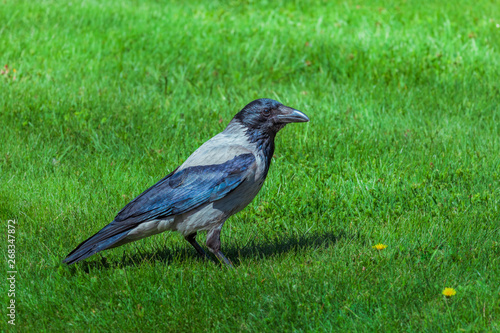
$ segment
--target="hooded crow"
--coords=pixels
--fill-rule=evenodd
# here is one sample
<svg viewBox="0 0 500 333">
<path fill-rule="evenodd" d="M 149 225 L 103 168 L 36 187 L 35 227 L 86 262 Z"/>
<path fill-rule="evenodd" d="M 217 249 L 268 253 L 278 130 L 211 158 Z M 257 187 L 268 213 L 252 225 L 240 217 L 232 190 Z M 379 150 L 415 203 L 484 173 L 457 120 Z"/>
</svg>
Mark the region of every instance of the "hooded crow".
<svg viewBox="0 0 500 333">
<path fill-rule="evenodd" d="M 231 266 L 231 262 L 224 256 L 220 249 L 220 234 L 223 224 L 229 217 L 245 208 L 259 192 L 268 173 L 275 147 L 275 134 L 289 123 L 310 121 L 306 114 L 270 99 L 259 99 L 250 103 L 237 113 L 224 130 L 203 144 L 179 167 L 127 204 L 108 225 L 76 247 L 62 262 L 73 264 L 98 252 L 118 246 L 169 230 L 180 232 L 191 245 L 202 255 L 206 257 L 206 253 L 195 239 L 198 231 L 207 231 L 206 247 L 224 264 Z"/>
</svg>

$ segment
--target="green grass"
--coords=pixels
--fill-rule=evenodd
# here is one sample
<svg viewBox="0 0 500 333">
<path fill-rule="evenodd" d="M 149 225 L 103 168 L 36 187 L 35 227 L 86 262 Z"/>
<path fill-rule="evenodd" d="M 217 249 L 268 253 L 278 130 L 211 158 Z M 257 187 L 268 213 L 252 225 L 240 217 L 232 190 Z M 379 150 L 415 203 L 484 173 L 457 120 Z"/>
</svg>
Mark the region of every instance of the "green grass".
<svg viewBox="0 0 500 333">
<path fill-rule="evenodd" d="M 496 1 L 325 1 L 321 2 L 195 1 L 190 3 L 167 1 L 31 1 L 9 0 L 0 3 L 0 65 L 9 64 L 9 73 L 0 76 L 0 219 L 6 231 L 8 219 L 17 219 L 16 242 L 16 328 L 20 331 L 258 331 L 407 331 L 500 331 L 500 27 L 500 7 Z M 265 186 L 249 207 L 226 222 L 222 237 L 223 251 L 237 266 L 231 271 L 201 260 L 179 234 L 167 233 L 111 250 L 69 268 L 60 261 L 80 242 L 103 227 L 130 200 L 182 163 L 199 145 L 223 129 L 232 116 L 246 104 L 259 97 L 275 98 L 310 115 L 311 123 L 291 125 L 278 134 L 276 154 Z M 0 331 L 13 328 L 6 323 L 7 285 L 2 283 L 2 317 Z M 457 294 L 447 300 L 440 294 L 445 287 L 455 287 Z M 1 249 L 7 272 L 7 244 L 5 236 Z M 371 247 L 380 242 L 389 246 L 381 252 Z"/>
</svg>

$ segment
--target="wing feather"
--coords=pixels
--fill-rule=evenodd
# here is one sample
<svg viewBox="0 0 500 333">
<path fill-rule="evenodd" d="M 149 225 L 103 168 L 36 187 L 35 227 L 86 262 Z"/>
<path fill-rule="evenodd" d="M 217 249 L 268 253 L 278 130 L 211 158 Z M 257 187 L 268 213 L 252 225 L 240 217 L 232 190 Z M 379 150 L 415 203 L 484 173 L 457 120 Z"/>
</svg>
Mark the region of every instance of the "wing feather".
<svg viewBox="0 0 500 333">
<path fill-rule="evenodd" d="M 115 222 L 137 223 L 184 213 L 198 207 L 203 204 L 219 200 L 240 185 L 245 179 L 249 170 L 255 161 L 255 156 L 249 153 L 236 156 L 232 159 L 222 164 L 189 167 L 173 173 L 163 179 L 144 192 L 124 207 L 115 218 Z"/>
</svg>

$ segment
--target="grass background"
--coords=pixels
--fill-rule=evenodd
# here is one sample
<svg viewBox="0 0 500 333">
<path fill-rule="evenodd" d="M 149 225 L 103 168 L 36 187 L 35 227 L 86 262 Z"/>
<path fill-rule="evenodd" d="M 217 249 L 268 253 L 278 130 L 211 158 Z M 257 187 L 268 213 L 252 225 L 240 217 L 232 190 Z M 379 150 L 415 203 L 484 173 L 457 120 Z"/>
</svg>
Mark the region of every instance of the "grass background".
<svg viewBox="0 0 500 333">
<path fill-rule="evenodd" d="M 0 75 L 0 217 L 6 231 L 7 219 L 17 219 L 16 251 L 16 328 L 21 331 L 387 331 L 500 331 L 500 7 L 497 1 L 191 1 L 33 1 L 7 0 L 0 3 L 0 64 L 10 70 Z M 110 222 L 122 206 L 184 161 L 199 145 L 223 129 L 233 115 L 253 98 L 271 97 L 310 115 L 311 123 L 290 125 L 278 135 L 276 154 L 264 188 L 250 206 L 226 222 L 222 237 L 223 251 L 237 266 L 230 271 L 199 259 L 194 250 L 178 234 L 166 233 L 97 255 L 71 268 L 60 263 L 67 253 L 83 240 Z M 457 295 L 447 300 L 440 294 L 445 287 L 455 287 Z M 2 314 L 8 303 L 6 284 L 2 283 Z M 11 329 L 4 313 L 0 325 L 1 330 Z M 389 246 L 381 252 L 371 247 L 380 242 Z M 6 237 L 2 243 L 2 255 L 7 262 Z"/>
</svg>

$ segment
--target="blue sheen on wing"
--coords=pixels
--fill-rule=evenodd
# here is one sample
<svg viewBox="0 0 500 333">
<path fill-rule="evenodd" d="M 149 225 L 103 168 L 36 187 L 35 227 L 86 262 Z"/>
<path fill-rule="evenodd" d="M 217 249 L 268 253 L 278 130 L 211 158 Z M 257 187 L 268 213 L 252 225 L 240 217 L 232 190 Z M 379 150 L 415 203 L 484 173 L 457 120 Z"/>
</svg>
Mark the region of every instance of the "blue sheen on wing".
<svg viewBox="0 0 500 333">
<path fill-rule="evenodd" d="M 245 180 L 246 171 L 255 161 L 255 156 L 249 153 L 240 155 L 222 164 L 198 166 L 189 167 L 172 173 L 144 192 L 122 209 L 115 218 L 114 222 L 135 224 L 145 221 L 181 214 L 203 205 L 223 198 Z"/>
</svg>

